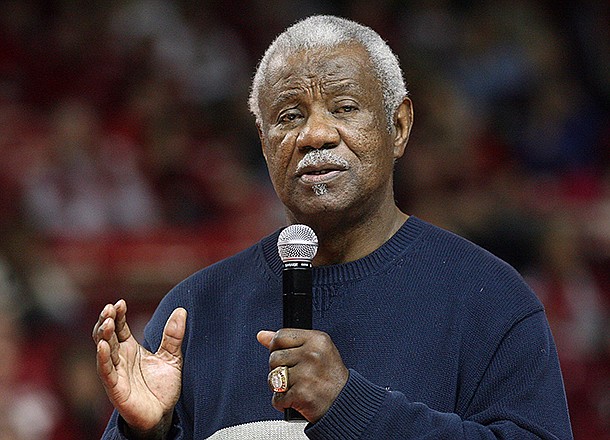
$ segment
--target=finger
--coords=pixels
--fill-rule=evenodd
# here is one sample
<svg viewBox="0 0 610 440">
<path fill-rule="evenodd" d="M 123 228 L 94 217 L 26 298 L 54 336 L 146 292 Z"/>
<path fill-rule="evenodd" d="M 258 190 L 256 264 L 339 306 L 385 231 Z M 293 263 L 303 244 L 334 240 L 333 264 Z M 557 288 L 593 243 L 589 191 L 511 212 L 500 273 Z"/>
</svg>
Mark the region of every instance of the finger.
<svg viewBox="0 0 610 440">
<path fill-rule="evenodd" d="M 300 347 L 289 349 L 276 350 L 271 353 L 269 357 L 269 369 L 271 370 L 279 366 L 285 366 L 292 367 L 296 365 L 299 361 L 299 357 Z"/>
<path fill-rule="evenodd" d="M 271 340 L 268 348 L 272 351 L 297 347 L 302 346 L 308 338 L 312 331 L 308 330 L 289 328 L 284 328 L 277 331 Z"/>
<path fill-rule="evenodd" d="M 111 359 L 111 351 L 108 342 L 104 340 L 100 340 L 97 345 L 96 363 L 97 367 L 97 373 L 105 388 L 110 389 L 114 387 L 118 381 L 118 374 L 116 370 L 115 365 Z"/>
<path fill-rule="evenodd" d="M 269 359 L 269 367 L 272 369 L 283 365 L 291 367 L 295 365 L 299 362 L 299 355 L 300 349 L 311 336 L 311 332 L 300 329 L 281 329 L 276 332 L 271 332 L 261 335 L 263 339 L 271 337 L 268 345 L 271 352 Z"/>
<path fill-rule="evenodd" d="M 263 330 L 258 332 L 256 337 L 257 337 L 258 342 L 268 349 L 269 349 L 272 340 L 276 333 L 277 332 L 271 331 L 269 331 Z"/>
<path fill-rule="evenodd" d="M 100 341 L 105 341 L 108 345 L 110 349 L 110 356 L 112 360 L 114 365 L 118 365 L 119 361 L 119 352 L 120 346 L 116 335 L 115 328 L 115 320 L 111 317 L 107 317 L 97 329 L 97 333 L 95 337 L 98 345 Z"/>
<path fill-rule="evenodd" d="M 93 328 L 92 337 L 96 344 L 99 342 L 103 330 L 102 327 L 105 320 L 110 317 L 113 319 L 116 315 L 116 312 L 112 304 L 107 304 L 102 310 L 99 316 L 98 320 Z"/>
<path fill-rule="evenodd" d="M 297 392 L 290 388 L 287 392 L 283 393 L 274 392 L 272 398 L 271 405 L 277 410 L 282 412 L 289 408 L 293 408 L 299 412 L 309 421 L 312 421 L 311 409 L 310 408 L 312 403 L 304 402 Z"/>
<path fill-rule="evenodd" d="M 110 351 L 110 356 L 114 365 L 118 365 L 119 361 L 119 355 L 120 345 L 117 338 L 115 328 L 115 321 L 110 316 L 101 325 L 98 330 L 98 343 L 104 341 L 108 344 Z"/>
<path fill-rule="evenodd" d="M 174 310 L 168 319 L 165 326 L 161 343 L 157 353 L 160 354 L 166 353 L 173 357 L 181 357 L 181 347 L 185 332 L 187 313 L 184 308 L 179 307 Z"/>
<path fill-rule="evenodd" d="M 289 391 L 282 393 L 274 392 L 272 398 L 272 405 L 275 409 L 279 411 L 283 411 L 288 408 L 291 408 L 293 403 L 292 394 L 289 389 Z"/>
<path fill-rule="evenodd" d="M 119 365 L 120 359 L 119 352 L 120 354 L 120 344 L 117 337 L 115 325 L 115 321 L 109 318 L 106 324 L 105 322 L 103 327 L 107 327 L 106 332 L 110 335 L 106 340 L 110 348 L 110 356 L 113 363 L 115 367 Z"/>
<path fill-rule="evenodd" d="M 115 324 L 117 336 L 119 342 L 123 342 L 128 339 L 132 336 L 130 329 L 127 323 L 126 318 L 127 306 L 125 301 L 121 298 L 114 306 L 116 313 Z"/>
</svg>

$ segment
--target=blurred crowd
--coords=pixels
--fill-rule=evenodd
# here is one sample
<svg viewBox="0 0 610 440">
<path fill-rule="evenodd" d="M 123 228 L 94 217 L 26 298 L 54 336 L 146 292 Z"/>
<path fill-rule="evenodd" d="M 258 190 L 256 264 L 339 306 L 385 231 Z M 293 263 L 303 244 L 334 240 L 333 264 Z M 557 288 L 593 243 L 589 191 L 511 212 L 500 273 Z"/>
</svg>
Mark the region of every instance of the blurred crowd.
<svg viewBox="0 0 610 440">
<path fill-rule="evenodd" d="M 544 303 L 558 346 L 576 440 L 610 438 L 610 5 L 605 1 L 564 2 L 515 0 L 458 1 L 408 0 L 303 0 L 298 2 L 159 0 L 5 0 L 0 3 L 0 386 L 0 440 L 98 439 L 111 410 L 96 377 L 90 331 L 103 304 L 127 297 L 133 330 L 138 336 L 155 305 L 171 285 L 195 270 L 247 246 L 283 224 L 283 210 L 272 189 L 261 156 L 256 129 L 246 103 L 251 76 L 260 57 L 275 35 L 297 19 L 315 13 L 335 13 L 375 28 L 400 57 L 415 107 L 415 125 L 405 157 L 396 164 L 396 198 L 404 211 L 459 233 L 500 256 L 519 269 Z"/>
</svg>

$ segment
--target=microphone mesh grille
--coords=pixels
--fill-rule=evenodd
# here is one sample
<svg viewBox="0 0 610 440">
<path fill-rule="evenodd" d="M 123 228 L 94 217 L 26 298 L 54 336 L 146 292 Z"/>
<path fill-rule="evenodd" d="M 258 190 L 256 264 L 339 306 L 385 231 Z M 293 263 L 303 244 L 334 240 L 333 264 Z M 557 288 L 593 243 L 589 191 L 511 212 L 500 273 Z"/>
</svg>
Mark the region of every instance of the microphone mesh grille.
<svg viewBox="0 0 610 440">
<path fill-rule="evenodd" d="M 309 226 L 300 224 L 295 224 L 289 226 L 282 230 L 278 238 L 277 247 L 282 262 L 286 262 L 295 260 L 311 262 L 316 254 L 318 246 L 318 240 L 316 234 Z"/>
</svg>

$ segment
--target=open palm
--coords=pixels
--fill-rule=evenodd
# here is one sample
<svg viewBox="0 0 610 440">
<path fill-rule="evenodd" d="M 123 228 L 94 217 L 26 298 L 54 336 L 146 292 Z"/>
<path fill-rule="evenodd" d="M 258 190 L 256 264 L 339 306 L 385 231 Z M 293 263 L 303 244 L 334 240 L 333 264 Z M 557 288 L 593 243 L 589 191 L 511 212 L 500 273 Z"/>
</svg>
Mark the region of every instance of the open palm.
<svg viewBox="0 0 610 440">
<path fill-rule="evenodd" d="M 106 305 L 93 331 L 93 337 L 97 344 L 97 365 L 98 373 L 110 400 L 128 425 L 135 430 L 145 432 L 153 429 L 171 414 L 180 394 L 182 361 L 181 345 L 184 334 L 186 318 L 186 311 L 181 308 L 176 309 L 169 317 L 164 330 L 162 340 L 157 352 L 153 354 L 138 343 L 130 331 L 126 321 L 126 303 L 122 299 L 114 305 Z"/>
</svg>

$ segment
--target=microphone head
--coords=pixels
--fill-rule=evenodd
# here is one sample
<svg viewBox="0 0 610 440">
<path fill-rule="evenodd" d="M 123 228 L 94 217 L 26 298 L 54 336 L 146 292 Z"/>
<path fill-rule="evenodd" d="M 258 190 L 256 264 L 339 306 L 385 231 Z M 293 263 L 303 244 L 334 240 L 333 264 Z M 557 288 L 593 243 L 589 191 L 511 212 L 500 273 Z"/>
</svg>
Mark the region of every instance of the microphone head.
<svg viewBox="0 0 610 440">
<path fill-rule="evenodd" d="M 302 261 L 311 262 L 316 254 L 318 246 L 318 240 L 316 234 L 309 226 L 301 224 L 295 224 L 287 227 L 280 232 L 277 243 L 278 251 L 280 257 L 283 263 L 294 261 Z"/>
</svg>

